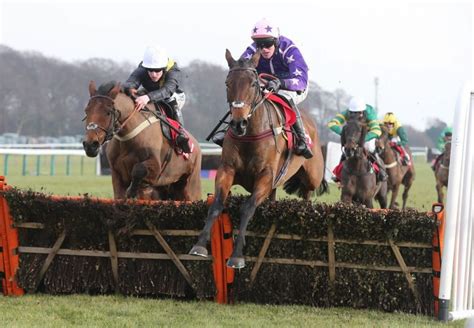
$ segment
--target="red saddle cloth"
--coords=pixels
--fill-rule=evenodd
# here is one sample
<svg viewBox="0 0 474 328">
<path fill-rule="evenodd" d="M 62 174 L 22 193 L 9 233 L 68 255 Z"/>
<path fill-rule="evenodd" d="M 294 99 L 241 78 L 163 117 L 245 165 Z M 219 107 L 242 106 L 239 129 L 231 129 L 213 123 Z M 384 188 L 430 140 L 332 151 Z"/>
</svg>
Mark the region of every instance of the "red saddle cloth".
<svg viewBox="0 0 474 328">
<path fill-rule="evenodd" d="M 341 181 L 342 176 L 342 172 L 343 166 L 344 161 L 341 161 L 333 170 L 332 172 L 337 179 L 337 180 Z M 378 173 L 379 171 L 379 165 L 378 167 L 377 163 L 372 163 L 372 166 L 375 172 Z"/>
<path fill-rule="evenodd" d="M 181 154 L 186 159 L 190 158 L 189 157 L 189 153 L 185 153 L 181 148 L 177 147 L 176 140 L 178 133 L 175 129 L 170 129 L 170 135 L 172 142 L 175 146 L 174 149 L 177 154 Z M 170 125 L 179 130 L 181 127 L 180 123 L 168 117 L 166 117 L 167 120 Z M 190 153 L 192 153 L 194 149 L 194 143 L 192 142 L 188 132 L 183 128 L 183 130 L 185 134 L 188 138 L 188 144 L 191 151 Z"/>
<path fill-rule="evenodd" d="M 280 105 L 283 110 L 283 114 L 285 118 L 285 123 L 283 124 L 284 128 L 287 138 L 288 148 L 292 149 L 294 145 L 293 134 L 291 131 L 291 127 L 296 121 L 296 114 L 288 103 L 278 95 L 273 93 L 268 96 L 268 99 Z M 313 147 L 312 146 L 312 140 L 310 136 L 306 133 L 306 142 L 309 148 Z"/>
</svg>

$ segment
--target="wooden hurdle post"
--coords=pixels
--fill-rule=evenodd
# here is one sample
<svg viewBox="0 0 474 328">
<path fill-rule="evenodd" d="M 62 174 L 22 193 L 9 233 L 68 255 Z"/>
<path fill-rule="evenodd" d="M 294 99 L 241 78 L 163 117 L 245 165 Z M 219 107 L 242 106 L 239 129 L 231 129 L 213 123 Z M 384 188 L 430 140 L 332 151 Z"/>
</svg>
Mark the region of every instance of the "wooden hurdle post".
<svg viewBox="0 0 474 328">
<path fill-rule="evenodd" d="M 17 230 L 13 225 L 13 221 L 10 215 L 8 205 L 3 195 L 3 192 L 8 189 L 4 176 L 0 176 L 0 262 L 1 260 L 0 270 L 3 292 L 4 295 L 23 295 L 24 291 L 17 284 L 15 278 L 15 274 L 18 268 L 19 262 L 19 256 L 17 252 L 18 246 L 18 235 Z"/>
</svg>

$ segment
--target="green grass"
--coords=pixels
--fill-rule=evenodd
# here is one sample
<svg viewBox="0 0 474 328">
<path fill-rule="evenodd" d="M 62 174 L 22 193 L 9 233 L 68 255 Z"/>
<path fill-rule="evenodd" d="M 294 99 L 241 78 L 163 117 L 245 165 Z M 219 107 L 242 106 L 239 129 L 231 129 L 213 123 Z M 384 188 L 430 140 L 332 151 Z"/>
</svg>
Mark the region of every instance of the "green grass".
<svg viewBox="0 0 474 328">
<path fill-rule="evenodd" d="M 109 198 L 113 197 L 112 185 L 110 176 L 94 176 L 95 171 L 90 168 L 87 174 L 81 175 L 76 174 L 68 176 L 64 174 L 58 174 L 54 176 L 45 175 L 37 176 L 22 176 L 20 171 L 10 174 L 6 177 L 7 183 L 18 188 L 28 189 L 61 195 L 78 195 L 87 194 L 92 196 Z M 433 203 L 437 199 L 435 187 L 435 180 L 434 175 L 428 163 L 419 158 L 415 159 L 416 177 L 409 194 L 407 206 L 423 211 L 430 211 Z M 338 201 L 340 197 L 340 192 L 334 183 L 330 183 L 330 193 L 314 199 L 316 201 L 332 203 Z M 214 193 L 214 180 L 202 179 L 202 199 L 205 199 L 208 193 Z M 231 190 L 232 194 L 247 194 L 244 189 L 239 186 L 234 186 Z M 280 188 L 277 193 L 277 198 L 294 197 L 288 195 Z M 64 166 L 58 162 L 57 172 L 65 172 Z M 399 204 L 402 203 L 401 195 L 404 187 L 401 187 L 398 197 Z"/>
<path fill-rule="evenodd" d="M 343 308 L 324 309 L 305 306 L 284 306 L 241 304 L 224 306 L 208 301 L 185 301 L 150 299 L 118 296 L 98 296 L 74 295 L 68 296 L 29 295 L 21 297 L 0 297 L 0 307 L 2 311 L 2 327 L 67 327 L 72 326 L 95 327 L 276 327 L 435 327 L 463 327 L 463 321 L 452 322 L 446 325 L 438 322 L 430 317 Z"/>
</svg>

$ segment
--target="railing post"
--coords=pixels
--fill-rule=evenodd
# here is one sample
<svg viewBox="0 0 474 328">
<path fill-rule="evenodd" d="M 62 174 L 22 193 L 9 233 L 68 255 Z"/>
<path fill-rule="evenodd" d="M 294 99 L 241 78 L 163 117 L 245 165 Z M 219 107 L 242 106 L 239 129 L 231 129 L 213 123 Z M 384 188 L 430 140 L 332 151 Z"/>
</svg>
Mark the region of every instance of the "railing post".
<svg viewBox="0 0 474 328">
<path fill-rule="evenodd" d="M 3 269 L 3 273 L 2 282 L 4 295 L 23 295 L 24 293 L 23 289 L 19 288 L 15 279 L 15 275 L 19 265 L 19 255 L 17 254 L 18 244 L 18 235 L 17 231 L 13 226 L 13 221 L 10 215 L 7 202 L 2 193 L 8 188 L 4 177 L 0 175 L 0 236 L 2 256 L 1 257 L 3 263 L 0 269 Z"/>
</svg>

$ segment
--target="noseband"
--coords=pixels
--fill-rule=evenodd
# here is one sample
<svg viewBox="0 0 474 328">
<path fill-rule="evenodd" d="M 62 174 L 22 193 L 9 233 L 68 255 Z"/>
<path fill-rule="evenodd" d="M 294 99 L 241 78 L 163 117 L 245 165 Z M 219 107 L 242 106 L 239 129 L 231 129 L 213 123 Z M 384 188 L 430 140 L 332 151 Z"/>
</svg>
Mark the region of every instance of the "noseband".
<svg viewBox="0 0 474 328">
<path fill-rule="evenodd" d="M 103 95 L 95 95 L 90 98 L 88 106 L 89 106 L 91 99 L 102 98 L 112 101 L 112 107 L 107 109 L 107 113 L 109 113 L 111 117 L 110 121 L 107 128 L 105 128 L 94 122 L 89 122 L 86 127 L 86 131 L 94 131 L 98 137 L 98 131 L 96 130 L 101 130 L 105 133 L 105 137 L 101 145 L 108 141 L 112 139 L 114 135 L 120 128 L 116 128 L 117 124 L 119 121 L 121 114 L 114 106 L 114 99 L 110 97 Z M 83 120 L 87 119 L 87 114 L 86 116 Z"/>
</svg>

